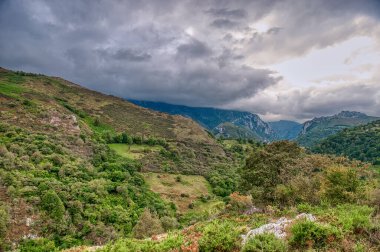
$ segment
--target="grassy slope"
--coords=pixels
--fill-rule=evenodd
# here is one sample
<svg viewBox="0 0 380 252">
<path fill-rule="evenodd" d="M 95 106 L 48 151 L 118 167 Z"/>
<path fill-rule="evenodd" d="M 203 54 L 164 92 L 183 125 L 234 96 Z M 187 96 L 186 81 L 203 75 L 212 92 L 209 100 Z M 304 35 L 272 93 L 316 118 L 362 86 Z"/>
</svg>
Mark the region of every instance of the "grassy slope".
<svg viewBox="0 0 380 252">
<path fill-rule="evenodd" d="M 157 153 L 152 153 L 141 160 L 146 170 L 159 171 L 163 165 L 168 166 L 171 171 L 192 174 L 206 174 L 211 167 L 218 164 L 231 162 L 224 151 L 208 133 L 195 122 L 187 118 L 156 112 L 140 107 L 116 97 L 103 94 L 83 88 L 60 78 L 43 76 L 21 76 L 9 71 L 1 70 L 0 77 L 0 100 L 2 107 L 1 119 L 13 125 L 17 125 L 27 129 L 60 133 L 79 134 L 81 132 L 67 132 L 68 128 L 61 128 L 64 123 L 71 123 L 63 120 L 62 115 L 68 117 L 74 114 L 83 126 L 82 130 L 127 132 L 128 134 L 145 137 L 164 138 L 170 143 L 171 149 L 179 154 L 180 159 L 175 161 L 162 160 Z M 19 106 L 13 106 L 13 104 L 19 104 L 26 101 L 34 104 L 29 109 Z M 62 121 L 54 126 L 51 122 L 55 117 Z M 95 119 L 101 123 L 95 127 L 93 125 Z M 77 146 L 72 147 L 81 152 L 86 152 L 77 148 Z"/>
<path fill-rule="evenodd" d="M 200 197 L 204 196 L 207 197 L 211 196 L 211 190 L 210 186 L 204 177 L 200 176 L 192 175 L 180 175 L 165 173 L 144 173 L 143 176 L 149 185 L 151 190 L 161 195 L 165 199 L 175 204 L 180 212 L 184 213 L 190 211 L 189 204 L 198 202 Z M 203 204 L 196 204 L 199 208 L 203 208 Z"/>
<path fill-rule="evenodd" d="M 116 153 L 124 157 L 136 160 L 138 160 L 142 158 L 149 153 L 156 152 L 158 152 L 164 148 L 161 146 L 138 145 L 134 144 L 130 145 L 124 144 L 120 144 L 116 143 L 114 144 L 109 144 L 110 148 L 116 151 Z"/>
</svg>

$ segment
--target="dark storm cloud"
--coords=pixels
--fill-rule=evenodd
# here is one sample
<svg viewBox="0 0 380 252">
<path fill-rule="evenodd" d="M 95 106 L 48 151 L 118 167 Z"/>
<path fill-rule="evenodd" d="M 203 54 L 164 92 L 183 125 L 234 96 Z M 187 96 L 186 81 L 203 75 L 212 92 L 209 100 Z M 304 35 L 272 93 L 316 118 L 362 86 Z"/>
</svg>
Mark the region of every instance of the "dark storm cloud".
<svg viewBox="0 0 380 252">
<path fill-rule="evenodd" d="M 129 48 L 122 48 L 124 49 L 119 49 L 115 51 L 111 50 L 113 49 L 107 49 L 109 50 L 102 49 L 98 50 L 99 55 L 104 57 L 107 59 L 113 59 L 127 61 L 132 61 L 139 62 L 146 61 L 150 60 L 152 56 L 148 53 L 141 51 L 134 50 Z"/>
<path fill-rule="evenodd" d="M 179 56 L 183 56 L 193 58 L 205 57 L 211 55 L 212 51 L 206 44 L 199 41 L 195 39 L 193 39 L 189 42 L 184 44 L 179 45 L 177 48 L 177 53 Z"/>
<path fill-rule="evenodd" d="M 207 9 L 206 13 L 210 14 L 216 17 L 221 17 L 234 18 L 238 19 L 246 17 L 247 14 L 245 10 L 241 9 L 231 9 L 223 8 L 215 9 L 217 8 L 212 8 L 208 10 Z"/>
<path fill-rule="evenodd" d="M 240 24 L 238 22 L 232 21 L 228 19 L 218 19 L 214 20 L 211 24 L 211 26 L 213 26 L 217 28 L 231 28 L 235 27 Z"/>
<path fill-rule="evenodd" d="M 312 1 L 304 0 L 238 0 L 234 1 L 220 0 L 197 0 L 193 1 L 157 0 L 134 1 L 130 0 L 107 1 L 73 0 L 66 1 L 56 0 L 2 0 L 0 4 L 0 66 L 60 76 L 94 89 L 123 97 L 156 100 L 193 105 L 222 106 L 239 101 L 242 108 L 244 100 L 259 96 L 262 91 L 277 85 L 281 78 L 270 69 L 270 65 L 295 56 L 300 57 L 314 48 L 324 48 L 355 36 L 375 34 L 379 18 L 377 1 L 331 0 Z M 348 100 L 342 100 L 342 94 L 325 99 L 306 90 L 291 95 L 289 99 L 280 95 L 277 102 L 263 99 L 257 107 L 263 114 L 277 110 L 276 104 L 285 104 L 295 116 L 301 117 L 311 114 L 313 108 L 307 106 L 307 101 L 324 111 L 330 108 L 317 101 L 323 101 L 336 109 L 339 104 L 350 105 Z M 366 93 L 373 95 L 374 90 L 365 89 L 352 101 L 351 106 L 363 106 L 374 100 L 364 98 Z M 272 20 L 267 31 L 259 31 L 255 24 L 265 19 Z M 250 111 L 257 109 L 248 104 L 243 108 Z M 280 109 L 284 115 L 287 111 Z"/>
</svg>

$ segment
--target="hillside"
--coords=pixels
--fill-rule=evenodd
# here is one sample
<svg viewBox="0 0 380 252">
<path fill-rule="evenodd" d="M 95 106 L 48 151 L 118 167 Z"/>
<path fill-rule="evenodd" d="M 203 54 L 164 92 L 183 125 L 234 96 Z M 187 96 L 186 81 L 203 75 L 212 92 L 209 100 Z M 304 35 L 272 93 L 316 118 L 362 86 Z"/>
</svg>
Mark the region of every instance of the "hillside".
<svg viewBox="0 0 380 252">
<path fill-rule="evenodd" d="M 343 111 L 333 116 L 318 117 L 304 123 L 303 123 L 301 132 L 297 138 L 297 142 L 302 145 L 309 147 L 317 143 L 321 140 L 342 130 L 348 128 L 368 123 L 375 120 L 380 119 L 377 117 L 369 116 L 363 113 L 357 112 L 347 111 Z"/>
<path fill-rule="evenodd" d="M 56 133 L 60 132 L 66 134 L 79 135 L 85 130 L 89 132 L 93 131 L 100 134 L 109 133 L 125 132 L 130 135 L 144 139 L 155 138 L 165 139 L 169 144 L 169 151 L 181 157 L 177 160 L 163 160 L 159 155 L 152 158 L 153 152 L 148 158 L 142 159 L 143 169 L 150 170 L 160 169 L 161 163 L 166 162 L 172 171 L 181 171 L 196 174 L 200 174 L 219 161 L 228 159 L 223 150 L 208 134 L 205 130 L 192 120 L 184 117 L 155 112 L 135 105 L 117 97 L 104 95 L 100 93 L 83 88 L 77 85 L 56 77 L 36 76 L 22 76 L 15 73 L 2 70 L 1 75 L 1 101 L 4 106 L 1 116 L 3 121 L 29 130 Z M 32 109 L 26 110 L 23 102 L 32 104 Z M 217 154 L 217 159 L 208 155 L 210 151 Z M 80 153 L 89 151 L 80 149 Z M 79 127 L 71 126 L 78 123 Z M 73 145 L 74 149 L 79 147 Z"/>
<path fill-rule="evenodd" d="M 192 107 L 180 105 L 176 105 L 159 102 L 142 101 L 134 100 L 129 100 L 132 102 L 140 106 L 167 113 L 174 115 L 182 115 L 186 117 L 191 118 L 196 121 L 211 132 L 215 132 L 217 136 L 227 137 L 226 136 L 234 137 L 239 135 L 266 141 L 275 139 L 276 137 L 274 132 L 268 124 L 262 120 L 258 115 L 249 112 L 201 107 Z M 220 134 L 220 128 L 224 128 L 223 134 Z M 230 123 L 228 127 L 225 127 L 224 123 Z M 237 135 L 237 131 L 245 133 Z M 231 127 L 232 124 L 238 127 Z M 232 132 L 229 132 L 230 128 Z"/>
<path fill-rule="evenodd" d="M 205 130 L 192 120 L 181 116 L 175 116 L 152 111 L 135 105 L 117 97 L 109 96 L 83 88 L 60 78 L 0 69 L 0 229 L 0 250 L 7 246 L 21 242 L 25 237 L 45 237 L 40 242 L 47 242 L 46 247 L 53 243 L 61 248 L 70 247 L 80 244 L 102 244 L 110 240 L 130 234 L 140 215 L 144 209 L 148 208 L 160 217 L 173 216 L 177 211 L 175 206 L 152 192 L 139 172 L 143 171 L 176 172 L 207 175 L 217 166 L 229 167 L 234 165 L 234 160 Z M 127 150 L 125 155 L 116 155 Z"/>
<path fill-rule="evenodd" d="M 298 136 L 302 129 L 302 124 L 292 121 L 285 120 L 282 120 L 278 121 L 268 122 L 269 125 L 273 130 L 277 136 L 279 141 L 280 140 L 292 140 L 296 138 Z"/>
<path fill-rule="evenodd" d="M 346 156 L 352 159 L 355 159 L 379 165 L 380 163 L 380 121 L 375 121 L 368 124 L 359 126 L 352 128 L 343 130 L 334 135 L 328 137 L 312 148 L 312 151 L 318 153 L 331 154 L 343 156 Z"/>
</svg>

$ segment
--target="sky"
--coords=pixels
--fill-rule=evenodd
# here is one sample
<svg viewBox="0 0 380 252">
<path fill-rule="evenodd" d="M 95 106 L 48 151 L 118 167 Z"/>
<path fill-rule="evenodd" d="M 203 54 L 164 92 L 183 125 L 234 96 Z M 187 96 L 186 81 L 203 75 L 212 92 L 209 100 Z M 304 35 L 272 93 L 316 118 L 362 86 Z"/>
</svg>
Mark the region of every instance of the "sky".
<svg viewBox="0 0 380 252">
<path fill-rule="evenodd" d="M 59 76 L 86 87 L 125 98 L 156 101 L 193 106 L 203 106 L 242 110 L 259 114 L 264 119 L 270 121 L 284 119 L 302 121 L 318 116 L 334 114 L 342 110 L 352 110 L 380 116 L 380 0 L 252 0 L 104 0 L 0 0 L 0 67 Z"/>
</svg>

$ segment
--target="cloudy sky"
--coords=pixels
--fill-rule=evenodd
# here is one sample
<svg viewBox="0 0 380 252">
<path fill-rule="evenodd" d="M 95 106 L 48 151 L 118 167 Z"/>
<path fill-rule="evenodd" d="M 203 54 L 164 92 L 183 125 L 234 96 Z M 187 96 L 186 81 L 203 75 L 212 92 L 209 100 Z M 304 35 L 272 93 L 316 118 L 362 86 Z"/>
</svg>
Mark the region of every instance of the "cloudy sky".
<svg viewBox="0 0 380 252">
<path fill-rule="evenodd" d="M 260 114 L 265 120 L 290 119 L 301 121 L 316 116 L 332 114 L 344 110 L 354 110 L 380 116 L 380 1 L 376 0 L 213 0 L 182 1 L 178 0 L 103 0 L 0 0 L 0 66 L 16 70 L 21 70 L 59 76 L 93 89 L 127 98 L 158 101 L 195 106 L 209 106 L 245 110 Z"/>
</svg>

